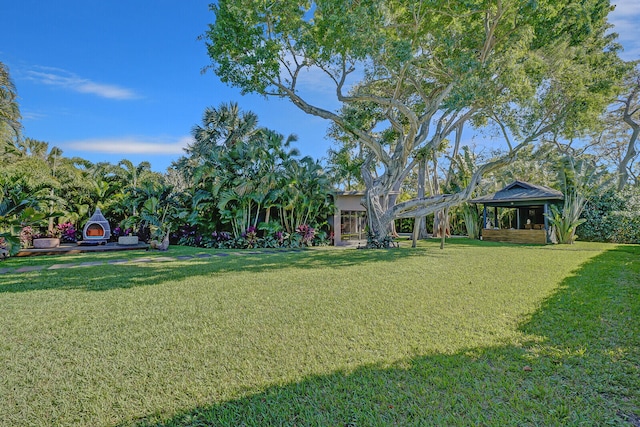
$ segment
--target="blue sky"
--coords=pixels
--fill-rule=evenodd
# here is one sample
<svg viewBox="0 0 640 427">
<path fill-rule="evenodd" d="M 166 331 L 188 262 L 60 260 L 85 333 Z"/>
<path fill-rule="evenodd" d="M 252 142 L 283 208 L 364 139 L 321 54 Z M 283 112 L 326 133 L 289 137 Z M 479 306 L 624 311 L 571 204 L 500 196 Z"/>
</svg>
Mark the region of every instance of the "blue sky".
<svg viewBox="0 0 640 427">
<path fill-rule="evenodd" d="M 154 170 L 162 171 L 182 154 L 182 150 L 190 140 L 190 129 L 200 122 L 204 108 L 231 101 L 238 102 L 242 109 L 256 112 L 261 124 L 286 135 L 295 133 L 300 138 L 296 145 L 304 155 L 322 158 L 332 143 L 325 137 L 328 122 L 303 113 L 287 101 L 240 94 L 238 90 L 222 84 L 211 71 L 201 75 L 201 69 L 209 64 L 204 42 L 197 40 L 214 18 L 208 7 L 210 0 L 121 2 L 67 0 L 63 2 L 24 0 L 15 1 L 3 0 L 0 4 L 0 16 L 4 17 L 0 31 L 0 60 L 6 64 L 17 87 L 25 136 L 48 142 L 52 146 L 59 146 L 67 157 L 79 156 L 94 162 L 107 161 L 114 163 L 126 158 L 136 163 L 150 161 Z M 640 22 L 640 0 L 618 0 L 616 11 L 610 17 L 625 49 L 623 56 L 627 60 L 640 58 L 640 41 L 636 35 Z M 330 90 L 309 76 L 307 86 L 318 99 L 332 99 Z"/>
</svg>

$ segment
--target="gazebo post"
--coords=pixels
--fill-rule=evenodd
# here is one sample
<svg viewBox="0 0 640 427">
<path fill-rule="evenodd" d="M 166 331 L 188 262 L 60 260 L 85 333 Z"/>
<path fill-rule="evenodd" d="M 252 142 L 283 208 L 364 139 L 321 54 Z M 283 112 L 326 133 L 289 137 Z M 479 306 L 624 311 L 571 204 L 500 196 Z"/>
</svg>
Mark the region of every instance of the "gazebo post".
<svg viewBox="0 0 640 427">
<path fill-rule="evenodd" d="M 483 225 L 482 229 L 487 228 L 487 206 L 485 205 L 483 205 Z"/>
<path fill-rule="evenodd" d="M 544 221 L 544 225 L 547 242 L 548 244 L 550 241 L 549 234 L 548 215 L 549 210 L 548 207 L 548 203 L 545 203 L 544 206 L 544 215 L 543 213 Z"/>
<path fill-rule="evenodd" d="M 494 228 L 499 228 L 498 217 L 498 208 L 496 205 L 494 208 Z"/>
</svg>

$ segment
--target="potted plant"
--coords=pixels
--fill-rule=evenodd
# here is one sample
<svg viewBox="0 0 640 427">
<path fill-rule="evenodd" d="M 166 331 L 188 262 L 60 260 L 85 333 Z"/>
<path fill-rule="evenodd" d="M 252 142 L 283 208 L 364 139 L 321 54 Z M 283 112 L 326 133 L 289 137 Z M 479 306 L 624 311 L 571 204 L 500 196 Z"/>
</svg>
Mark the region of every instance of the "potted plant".
<svg viewBox="0 0 640 427">
<path fill-rule="evenodd" d="M 60 246 L 60 241 L 61 231 L 58 227 L 54 227 L 43 234 L 37 234 L 33 236 L 33 247 L 36 249 L 45 249 L 56 248 Z"/>
<path fill-rule="evenodd" d="M 134 232 L 133 227 L 135 227 L 135 218 L 128 218 L 122 222 L 122 225 L 116 227 L 112 230 L 111 237 L 115 239 L 118 245 L 137 245 L 140 240 L 138 235 Z"/>
<path fill-rule="evenodd" d="M 136 235 L 134 235 L 132 229 L 127 229 L 123 234 L 118 236 L 118 244 L 121 245 L 137 245 L 139 242 L 139 237 Z"/>
</svg>

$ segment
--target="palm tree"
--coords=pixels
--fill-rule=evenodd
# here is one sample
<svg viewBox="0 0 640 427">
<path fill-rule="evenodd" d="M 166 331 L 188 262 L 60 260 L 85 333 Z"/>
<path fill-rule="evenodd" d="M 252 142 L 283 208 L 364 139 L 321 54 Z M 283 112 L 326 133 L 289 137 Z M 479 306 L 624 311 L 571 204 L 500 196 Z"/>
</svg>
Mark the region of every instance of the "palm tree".
<svg viewBox="0 0 640 427">
<path fill-rule="evenodd" d="M 196 125 L 191 132 L 195 141 L 186 150 L 189 156 L 181 158 L 173 165 L 183 168 L 184 175 L 193 182 L 196 189 L 193 195 L 192 218 L 197 214 L 214 215 L 214 209 L 219 210 L 224 221 L 231 223 L 236 233 L 243 231 L 250 223 L 253 202 L 257 199 L 256 188 L 253 179 L 255 172 L 256 148 L 252 144 L 258 140 L 253 137 L 258 134 L 257 117 L 253 112 L 241 112 L 236 103 L 223 104 L 217 108 L 209 107 L 204 112 L 201 125 Z"/>
<path fill-rule="evenodd" d="M 336 149 L 330 149 L 328 152 L 328 173 L 333 184 L 338 188 L 343 188 L 347 191 L 358 190 L 364 189 L 364 184 L 361 175 L 361 168 L 364 162 L 362 156 L 354 154 L 353 148 L 346 144 Z"/>
<path fill-rule="evenodd" d="M 121 224 L 125 227 L 137 228 L 139 232 L 149 232 L 151 238 L 162 240 L 171 230 L 176 219 L 183 216 L 182 211 L 183 205 L 180 193 L 176 192 L 172 186 L 157 182 L 151 181 L 146 181 L 139 187 L 132 189 L 133 202 L 137 207 L 138 214 L 127 217 Z"/>
<path fill-rule="evenodd" d="M 296 135 L 289 135 L 285 140 L 283 135 L 271 130 L 263 130 L 262 134 L 265 144 L 260 156 L 261 170 L 259 176 L 259 186 L 264 196 L 262 201 L 265 212 L 265 217 L 264 222 L 269 224 L 271 217 L 271 212 L 272 208 L 278 205 L 278 201 L 283 192 L 281 189 L 281 178 L 284 173 L 284 168 L 292 158 L 300 155 L 298 150 L 289 148 L 291 143 L 297 141 Z"/>
<path fill-rule="evenodd" d="M 21 117 L 17 100 L 17 94 L 15 86 L 10 76 L 8 67 L 4 63 L 0 62 L 0 138 L 4 143 L 11 133 L 16 137 L 20 134 L 21 126 L 20 122 Z"/>
<path fill-rule="evenodd" d="M 285 229 L 291 233 L 300 225 L 314 223 L 320 218 L 326 218 L 331 211 L 331 206 L 329 200 L 330 182 L 320 163 L 307 156 L 299 160 L 291 159 L 285 164 L 282 185 L 285 190 L 282 196 L 281 207 L 281 220 Z"/>
<path fill-rule="evenodd" d="M 267 223 L 271 220 L 274 206 L 280 211 L 280 220 L 292 233 L 299 224 L 315 219 L 315 212 L 325 206 L 329 191 L 328 182 L 319 164 L 310 159 L 295 160 L 299 154 L 290 144 L 297 139 L 292 135 L 286 137 L 274 131 L 257 127 L 257 117 L 252 112 L 241 112 L 236 104 L 223 104 L 218 108 L 208 108 L 203 115 L 202 124 L 193 128 L 194 143 L 187 149 L 187 154 L 172 165 L 181 171 L 186 180 L 192 183 L 192 200 L 190 224 L 202 226 L 213 223 L 218 216 L 222 223 L 227 223 L 237 237 L 250 227 L 257 227 L 261 221 Z"/>
<path fill-rule="evenodd" d="M 142 181 L 148 176 L 152 174 L 151 168 L 151 164 L 147 161 L 140 162 L 137 166 L 127 159 L 122 159 L 117 165 L 115 172 L 118 177 L 122 182 L 124 187 L 137 187 L 141 181 Z"/>
<path fill-rule="evenodd" d="M 202 125 L 196 125 L 192 130 L 192 135 L 196 141 L 187 148 L 187 152 L 191 155 L 205 160 L 209 158 L 211 153 L 222 147 L 230 148 L 238 143 L 245 142 L 258 130 L 257 125 L 258 121 L 256 113 L 250 112 L 241 112 L 237 103 L 222 104 L 218 108 L 208 107 L 203 114 Z"/>
<path fill-rule="evenodd" d="M 49 151 L 49 143 L 42 141 L 30 138 L 26 138 L 18 142 L 17 146 L 23 156 L 26 156 L 34 158 L 38 158 L 43 160 L 47 160 L 51 157 L 58 155 L 62 153 L 57 147 L 53 147 L 51 153 Z"/>
<path fill-rule="evenodd" d="M 115 172 L 117 178 L 120 182 L 120 191 L 125 194 L 138 187 L 144 180 L 152 175 L 151 164 L 146 161 L 140 162 L 137 166 L 127 159 L 122 159 L 117 165 Z M 129 206 L 131 210 L 130 215 L 137 215 L 137 205 L 134 203 L 130 203 Z M 124 200 L 131 202 L 131 197 L 127 198 L 125 195 Z"/>
</svg>

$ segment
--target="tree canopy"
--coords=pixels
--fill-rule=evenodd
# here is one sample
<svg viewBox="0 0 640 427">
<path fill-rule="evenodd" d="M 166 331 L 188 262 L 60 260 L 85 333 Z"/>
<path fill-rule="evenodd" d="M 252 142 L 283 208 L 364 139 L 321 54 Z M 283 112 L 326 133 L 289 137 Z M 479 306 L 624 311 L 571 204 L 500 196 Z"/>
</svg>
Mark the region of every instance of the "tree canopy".
<svg viewBox="0 0 640 427">
<path fill-rule="evenodd" d="M 548 134 L 569 138 L 581 134 L 614 95 L 621 70 L 614 34 L 606 35 L 609 0 L 555 0 L 539 1 L 501 0 L 433 1 L 367 0 L 349 1 L 335 0 L 268 2 L 256 0 L 222 0 L 211 6 L 216 18 L 206 34 L 211 67 L 222 81 L 238 87 L 243 91 L 287 98 L 303 111 L 329 120 L 364 147 L 367 153 L 362 172 L 366 187 L 370 226 L 379 239 L 385 237 L 394 218 L 419 216 L 459 203 L 469 197 L 483 174 L 512 160 L 519 149 Z M 417 199 L 395 204 L 390 196 L 414 168 L 423 151 L 438 152 L 440 156 L 454 158 L 456 145 L 440 151 L 446 137 L 461 132 L 465 124 L 496 127 L 504 140 L 504 154 L 478 167 L 468 186 L 455 194 Z M 342 107 L 337 111 L 305 92 L 307 72 L 322 76 L 334 86 L 335 99 Z"/>
</svg>

